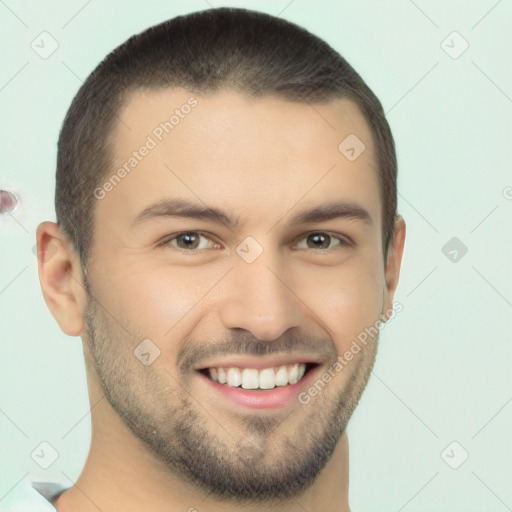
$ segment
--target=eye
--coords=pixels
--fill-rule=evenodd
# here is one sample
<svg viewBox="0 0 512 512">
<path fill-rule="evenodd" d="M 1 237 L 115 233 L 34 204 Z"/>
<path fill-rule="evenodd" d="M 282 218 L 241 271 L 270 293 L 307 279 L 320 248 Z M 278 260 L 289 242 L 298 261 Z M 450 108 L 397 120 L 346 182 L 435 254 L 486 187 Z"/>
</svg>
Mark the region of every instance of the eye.
<svg viewBox="0 0 512 512">
<path fill-rule="evenodd" d="M 191 252 L 197 250 L 202 250 L 215 248 L 211 246 L 219 245 L 202 233 L 197 231 L 189 231 L 185 232 L 179 233 L 166 238 L 158 243 L 158 247 L 163 246 L 170 245 L 179 249 Z M 201 242 L 201 239 L 209 240 L 210 244 Z"/>
<path fill-rule="evenodd" d="M 329 250 L 333 249 L 337 247 L 348 247 L 352 245 L 350 241 L 343 237 L 339 236 L 332 235 L 328 233 L 320 232 L 309 233 L 305 238 L 307 245 L 310 241 L 313 245 L 313 247 L 299 247 L 300 243 L 296 246 L 300 249 L 308 249 L 310 248 L 324 250 Z M 332 241 L 338 242 L 334 246 L 329 247 Z"/>
<path fill-rule="evenodd" d="M 194 252 L 209 249 L 218 248 L 222 247 L 203 233 L 198 231 L 188 231 L 175 234 L 167 237 L 157 244 L 158 247 L 170 245 L 175 248 L 190 252 Z M 314 232 L 306 235 L 302 240 L 306 240 L 306 247 L 300 247 L 300 244 L 296 245 L 298 249 L 309 249 L 330 250 L 341 247 L 350 247 L 352 244 L 346 237 L 338 236 L 323 232 Z M 307 246 L 310 242 L 313 246 Z M 334 247 L 331 243 L 335 242 Z"/>
</svg>

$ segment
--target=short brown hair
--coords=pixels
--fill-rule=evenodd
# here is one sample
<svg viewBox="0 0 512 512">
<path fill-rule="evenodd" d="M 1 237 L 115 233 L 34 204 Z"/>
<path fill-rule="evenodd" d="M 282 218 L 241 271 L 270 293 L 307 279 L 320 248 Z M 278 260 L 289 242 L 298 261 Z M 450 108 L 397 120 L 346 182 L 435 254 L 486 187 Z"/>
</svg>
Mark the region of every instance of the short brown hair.
<svg viewBox="0 0 512 512">
<path fill-rule="evenodd" d="M 85 273 L 92 243 L 95 197 L 92 193 L 112 170 L 112 133 L 118 120 L 118 113 L 133 91 L 139 88 L 182 88 L 198 94 L 205 94 L 224 89 L 233 89 L 250 96 L 277 95 L 289 101 L 315 103 L 340 98 L 351 99 L 357 104 L 369 125 L 376 148 L 382 207 L 383 252 L 386 257 L 394 231 L 397 202 L 397 166 L 394 141 L 380 101 L 346 60 L 323 40 L 295 24 L 261 12 L 238 8 L 214 8 L 173 18 L 133 36 L 106 56 L 85 81 L 72 101 L 60 131 L 57 160 L 55 206 L 58 224 L 74 245 Z"/>
</svg>

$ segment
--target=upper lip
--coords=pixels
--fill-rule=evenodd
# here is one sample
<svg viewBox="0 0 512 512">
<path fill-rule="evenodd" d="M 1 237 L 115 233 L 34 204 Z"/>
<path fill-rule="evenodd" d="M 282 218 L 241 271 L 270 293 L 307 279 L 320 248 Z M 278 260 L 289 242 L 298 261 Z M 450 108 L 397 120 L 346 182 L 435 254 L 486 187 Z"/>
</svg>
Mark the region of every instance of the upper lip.
<svg viewBox="0 0 512 512">
<path fill-rule="evenodd" d="M 282 355 L 280 356 L 269 357 L 261 356 L 233 356 L 226 359 L 209 362 L 196 367 L 195 370 L 203 370 L 209 368 L 227 368 L 231 367 L 261 369 L 280 366 L 306 363 L 320 364 L 319 360 L 313 356 L 302 356 Z"/>
</svg>

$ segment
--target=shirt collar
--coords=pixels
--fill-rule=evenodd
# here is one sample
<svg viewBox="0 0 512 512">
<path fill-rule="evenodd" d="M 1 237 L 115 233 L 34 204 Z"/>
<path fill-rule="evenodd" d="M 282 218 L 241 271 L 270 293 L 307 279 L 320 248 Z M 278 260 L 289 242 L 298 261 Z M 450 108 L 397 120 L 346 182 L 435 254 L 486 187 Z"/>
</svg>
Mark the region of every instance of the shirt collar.
<svg viewBox="0 0 512 512">
<path fill-rule="evenodd" d="M 55 500 L 65 491 L 70 487 L 60 482 L 54 481 L 35 481 L 35 480 L 31 482 L 32 488 L 36 491 L 45 499 L 51 504 L 54 505 Z"/>
</svg>

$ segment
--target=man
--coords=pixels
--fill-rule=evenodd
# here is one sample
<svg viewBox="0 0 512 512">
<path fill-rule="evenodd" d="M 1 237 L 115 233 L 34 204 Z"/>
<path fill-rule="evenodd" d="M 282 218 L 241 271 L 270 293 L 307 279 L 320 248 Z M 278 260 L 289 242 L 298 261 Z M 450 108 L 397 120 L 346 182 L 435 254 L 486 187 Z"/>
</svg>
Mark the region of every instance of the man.
<svg viewBox="0 0 512 512">
<path fill-rule="evenodd" d="M 379 100 L 347 62 L 323 41 L 287 21 L 250 10 L 219 8 L 174 18 L 135 36 L 108 55 L 81 87 L 70 107 L 59 137 L 56 190 L 57 223 L 43 222 L 38 227 L 39 274 L 45 302 L 64 333 L 82 337 L 92 417 L 92 435 L 89 456 L 77 481 L 69 488 L 45 495 L 58 512 L 121 511 L 348 511 L 348 442 L 345 429 L 366 385 L 375 360 L 380 326 L 392 316 L 405 238 L 405 223 L 396 211 L 396 161 L 393 139 Z"/>
</svg>

